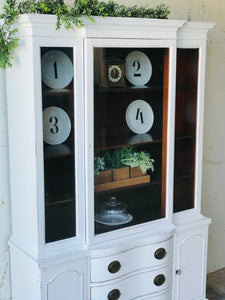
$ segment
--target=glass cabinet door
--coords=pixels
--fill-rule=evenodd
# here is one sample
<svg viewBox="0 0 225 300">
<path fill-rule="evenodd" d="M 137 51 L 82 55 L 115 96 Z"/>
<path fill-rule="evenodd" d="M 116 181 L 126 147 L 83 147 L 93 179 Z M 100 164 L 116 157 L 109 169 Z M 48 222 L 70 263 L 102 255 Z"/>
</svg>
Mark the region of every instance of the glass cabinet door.
<svg viewBox="0 0 225 300">
<path fill-rule="evenodd" d="M 185 49 L 179 48 L 177 51 L 177 71 L 176 94 L 175 133 L 175 149 L 174 184 L 174 212 L 178 212 L 194 208 L 195 176 L 195 163 L 196 141 L 196 131 L 197 109 L 197 91 L 198 73 L 199 49 Z"/>
<path fill-rule="evenodd" d="M 169 48 L 126 48 L 94 47 L 94 54 L 94 177 L 94 194 L 95 234 L 98 234 L 159 219 L 165 217 L 166 211 L 165 203 L 166 162 L 168 87 L 169 61 Z"/>
<path fill-rule="evenodd" d="M 75 218 L 76 214 L 75 199 L 75 182 L 74 135 L 74 95 L 73 72 L 73 48 L 53 48 L 41 47 L 41 54 L 42 78 L 42 97 L 43 119 L 43 137 L 44 165 L 45 199 L 45 239 L 46 243 L 72 237 L 76 235 L 76 222 Z"/>
</svg>

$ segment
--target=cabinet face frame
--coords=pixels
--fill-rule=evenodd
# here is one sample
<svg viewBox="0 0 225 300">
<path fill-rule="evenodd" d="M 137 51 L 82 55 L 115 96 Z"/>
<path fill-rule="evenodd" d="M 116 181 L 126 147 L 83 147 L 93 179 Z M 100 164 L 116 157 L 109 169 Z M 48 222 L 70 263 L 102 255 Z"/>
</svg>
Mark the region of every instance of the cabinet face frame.
<svg viewBox="0 0 225 300">
<path fill-rule="evenodd" d="M 195 156 L 194 179 L 193 209 L 192 208 L 174 213 L 174 223 L 181 221 L 183 217 L 190 215 L 196 214 L 200 214 L 201 210 L 201 199 L 202 177 L 202 163 L 203 143 L 203 139 L 204 105 L 205 81 L 205 72 L 206 50 L 206 42 L 201 40 L 197 42 L 189 40 L 178 40 L 177 49 L 183 49 L 198 50 L 198 69 L 197 84 L 196 107 L 196 119 L 195 142 Z"/>
<path fill-rule="evenodd" d="M 35 90 L 34 94 L 35 102 L 35 109 L 36 113 L 35 120 L 36 125 L 37 153 L 37 187 L 39 192 L 38 195 L 38 217 L 40 252 L 42 247 L 44 252 L 53 251 L 57 246 L 57 249 L 62 249 L 69 244 L 73 246 L 84 242 L 84 229 L 82 225 L 84 217 L 84 193 L 83 170 L 83 163 L 84 159 L 83 154 L 84 141 L 83 134 L 84 130 L 83 125 L 83 87 L 82 83 L 83 73 L 83 54 L 82 39 L 65 39 L 63 47 L 58 39 L 53 38 L 49 38 L 45 40 L 41 39 L 35 39 L 34 46 L 34 61 L 37 62 L 36 67 L 36 72 L 34 72 Z M 75 217 L 76 229 L 75 236 L 73 237 L 46 243 L 45 240 L 45 209 L 44 176 L 44 165 L 43 142 L 42 105 L 42 99 L 41 66 L 41 49 L 46 47 L 51 48 L 71 48 L 73 53 L 73 67 L 74 75 L 73 79 L 74 91 L 74 123 L 72 127 L 74 127 L 74 154 L 75 168 L 74 166 L 75 174 L 75 199 L 76 213 Z M 79 148 L 75 146 L 79 144 Z"/>
<path fill-rule="evenodd" d="M 86 59 L 85 72 L 85 141 L 86 148 L 85 157 L 86 164 L 85 166 L 86 176 L 86 216 L 86 229 L 87 243 L 96 243 L 127 235 L 128 227 L 101 234 L 95 235 L 94 230 L 94 170 L 93 165 L 94 157 L 94 119 L 93 115 L 94 107 L 94 60 L 93 55 L 95 47 L 106 48 L 156 48 L 168 48 L 169 52 L 168 91 L 166 91 L 168 95 L 167 122 L 167 141 L 174 139 L 174 111 L 175 79 L 176 55 L 176 44 L 174 40 L 168 40 L 126 39 L 94 39 L 90 38 L 85 40 L 85 55 Z M 170 221 L 172 216 L 172 194 L 171 189 L 169 189 L 173 181 L 173 154 L 174 148 L 172 143 L 167 142 L 166 152 L 167 150 L 165 185 L 165 197 L 166 201 L 165 218 L 136 225 L 129 227 L 129 232 L 136 233 L 152 228 L 155 228 Z"/>
</svg>

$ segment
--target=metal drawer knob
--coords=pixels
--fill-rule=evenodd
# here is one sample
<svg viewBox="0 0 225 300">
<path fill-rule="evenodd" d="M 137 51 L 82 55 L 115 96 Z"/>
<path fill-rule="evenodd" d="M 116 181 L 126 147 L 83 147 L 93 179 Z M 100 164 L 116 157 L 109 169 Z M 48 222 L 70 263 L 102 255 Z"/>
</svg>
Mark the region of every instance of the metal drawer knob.
<svg viewBox="0 0 225 300">
<path fill-rule="evenodd" d="M 110 263 L 108 267 L 108 271 L 111 273 L 115 273 L 119 271 L 121 267 L 121 265 L 119 261 L 114 261 Z"/>
<path fill-rule="evenodd" d="M 154 256 L 156 259 L 160 259 L 159 260 L 164 258 L 165 257 L 167 253 L 165 249 L 164 248 L 160 248 L 156 250 L 154 254 Z"/>
<path fill-rule="evenodd" d="M 108 294 L 107 298 L 109 299 L 107 300 L 116 300 L 120 298 L 121 294 L 119 290 L 117 289 L 113 289 L 115 290 L 111 290 Z"/>
<path fill-rule="evenodd" d="M 154 283 L 156 286 L 160 286 L 163 285 L 166 279 L 164 275 L 162 274 L 157 275 L 154 279 Z"/>
</svg>

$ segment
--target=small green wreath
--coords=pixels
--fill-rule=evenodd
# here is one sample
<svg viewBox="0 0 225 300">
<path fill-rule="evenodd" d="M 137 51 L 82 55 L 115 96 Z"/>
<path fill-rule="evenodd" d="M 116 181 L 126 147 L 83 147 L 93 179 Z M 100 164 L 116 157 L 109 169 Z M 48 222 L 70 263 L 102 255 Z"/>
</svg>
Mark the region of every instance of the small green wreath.
<svg viewBox="0 0 225 300">
<path fill-rule="evenodd" d="M 56 15 L 57 19 L 56 29 L 59 29 L 62 25 L 67 29 L 73 29 L 84 26 L 84 18 L 88 18 L 93 21 L 92 16 L 100 16 L 104 17 L 108 16 L 115 17 L 153 18 L 162 19 L 167 19 L 170 12 L 168 7 L 163 4 L 159 5 L 154 9 L 147 6 L 143 7 L 138 7 L 137 5 L 130 7 L 118 4 L 113 1 L 107 2 L 95 0 L 78 0 L 71 6 L 65 5 L 64 0 L 27 0 L 17 4 L 15 0 L 7 0 L 3 8 L 3 12 L 0 16 L 0 68 L 5 69 L 8 67 L 12 66 L 12 61 L 13 59 L 12 52 L 19 44 L 18 38 L 16 38 L 16 32 L 19 31 L 12 26 L 18 18 L 20 14 L 34 13 L 41 14 L 49 14 Z"/>
</svg>

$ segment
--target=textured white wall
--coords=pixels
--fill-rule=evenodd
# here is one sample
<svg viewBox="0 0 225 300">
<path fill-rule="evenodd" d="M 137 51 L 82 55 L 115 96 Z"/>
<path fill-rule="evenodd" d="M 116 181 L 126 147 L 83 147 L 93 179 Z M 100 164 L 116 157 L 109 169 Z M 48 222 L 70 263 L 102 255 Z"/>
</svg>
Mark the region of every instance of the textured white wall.
<svg viewBox="0 0 225 300">
<path fill-rule="evenodd" d="M 9 261 L 8 239 L 11 232 L 10 203 L 9 180 L 8 152 L 7 129 L 7 110 L 6 105 L 5 82 L 5 72 L 0 71 L 0 300 L 6 300 L 10 299 L 11 292 L 10 289 Z M 1 11 L 3 3 L 0 1 L 0 11 Z"/>
<path fill-rule="evenodd" d="M 170 6 L 171 11 L 170 18 L 215 22 L 216 26 L 208 35 L 207 54 L 206 81 L 205 116 L 203 175 L 202 202 L 203 213 L 212 218 L 212 225 L 210 226 L 209 239 L 208 272 L 216 270 L 225 267 L 225 188 L 224 178 L 225 172 L 225 120 L 224 116 L 225 108 L 225 100 L 224 102 L 225 91 L 225 2 L 220 0 L 162 0 L 162 2 Z M 8 155 L 7 132 L 7 116 L 5 86 L 5 73 L 0 70 L 0 300 L 8 300 L 10 296 L 9 255 L 7 241 L 10 235 L 11 228 L 10 219 L 10 204 L 9 181 Z M 118 3 L 129 5 L 147 5 L 154 6 L 158 4 L 159 0 L 117 0 Z M 0 11 L 4 3 L 0 0 Z M 67 3 L 74 1 L 66 0 Z"/>
</svg>

